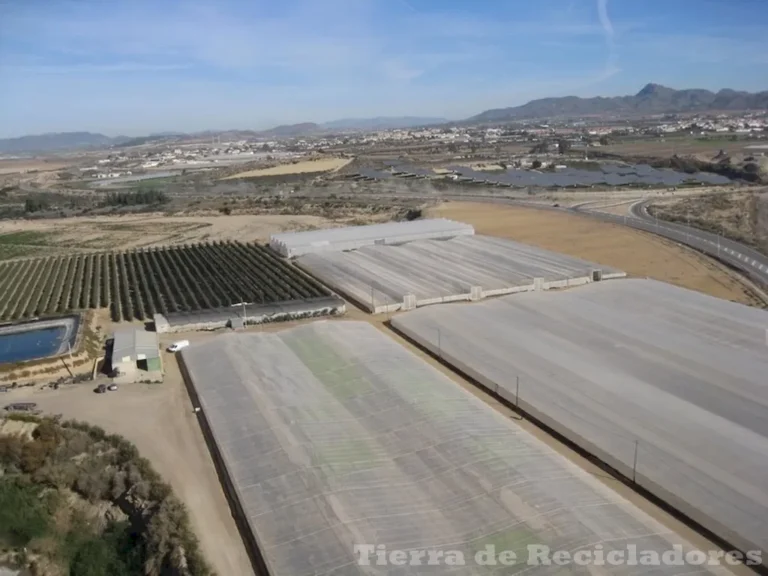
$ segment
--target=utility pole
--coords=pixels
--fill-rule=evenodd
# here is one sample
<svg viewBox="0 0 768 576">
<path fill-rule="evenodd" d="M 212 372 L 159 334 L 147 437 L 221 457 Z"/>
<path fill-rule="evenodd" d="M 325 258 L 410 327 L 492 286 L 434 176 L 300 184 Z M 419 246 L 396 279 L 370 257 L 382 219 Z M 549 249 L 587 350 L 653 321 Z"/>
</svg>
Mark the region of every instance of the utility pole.
<svg viewBox="0 0 768 576">
<path fill-rule="evenodd" d="M 636 472 L 638 455 L 639 443 L 639 442 L 636 438 L 635 443 L 634 457 L 633 466 L 633 483 L 636 483 Z"/>
<path fill-rule="evenodd" d="M 519 411 L 519 376 L 520 375 L 516 376 L 516 387 L 515 404 L 518 411 Z"/>
<path fill-rule="evenodd" d="M 441 335 L 440 328 L 437 328 L 437 333 L 438 353 L 438 357 L 442 359 L 441 346 Z"/>
<path fill-rule="evenodd" d="M 247 302 L 243 300 L 241 302 L 235 303 L 230 305 L 230 307 L 235 307 L 242 306 L 243 314 L 243 319 L 244 329 L 247 325 L 247 311 L 246 306 L 252 304 L 251 302 Z"/>
</svg>

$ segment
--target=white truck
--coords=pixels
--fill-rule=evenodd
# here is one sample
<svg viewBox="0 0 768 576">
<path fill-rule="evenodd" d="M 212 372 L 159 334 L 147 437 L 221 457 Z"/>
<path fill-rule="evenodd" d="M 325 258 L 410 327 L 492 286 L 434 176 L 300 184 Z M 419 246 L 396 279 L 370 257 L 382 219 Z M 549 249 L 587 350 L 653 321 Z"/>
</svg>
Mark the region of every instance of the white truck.
<svg viewBox="0 0 768 576">
<path fill-rule="evenodd" d="M 167 349 L 167 351 L 173 353 L 177 352 L 182 349 L 187 347 L 190 344 L 188 340 L 182 340 L 172 343 Z"/>
</svg>

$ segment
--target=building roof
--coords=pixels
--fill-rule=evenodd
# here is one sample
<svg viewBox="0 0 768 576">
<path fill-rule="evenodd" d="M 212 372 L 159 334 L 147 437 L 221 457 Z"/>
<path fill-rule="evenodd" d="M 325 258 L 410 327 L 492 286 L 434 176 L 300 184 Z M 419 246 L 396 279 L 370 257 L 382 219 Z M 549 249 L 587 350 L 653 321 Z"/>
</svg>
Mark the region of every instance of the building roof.
<svg viewBox="0 0 768 576">
<path fill-rule="evenodd" d="M 113 336 L 112 365 L 120 363 L 124 357 L 131 357 L 132 360 L 157 358 L 160 356 L 158 338 L 156 333 L 137 329 L 126 329 L 124 330 L 116 331 Z"/>
</svg>

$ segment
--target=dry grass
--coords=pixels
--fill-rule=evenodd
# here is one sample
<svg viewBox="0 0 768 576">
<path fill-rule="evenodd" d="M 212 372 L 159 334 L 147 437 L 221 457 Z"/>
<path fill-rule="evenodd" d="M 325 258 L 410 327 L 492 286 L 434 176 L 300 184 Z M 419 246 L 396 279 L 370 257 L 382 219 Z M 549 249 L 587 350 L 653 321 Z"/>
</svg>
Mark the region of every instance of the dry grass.
<svg viewBox="0 0 768 576">
<path fill-rule="evenodd" d="M 325 158 L 321 159 L 303 161 L 295 163 L 283 164 L 274 167 L 252 170 L 238 173 L 222 179 L 227 180 L 245 178 L 252 178 L 272 176 L 280 176 L 298 174 L 327 172 L 339 170 L 351 162 L 352 158 Z"/>
<path fill-rule="evenodd" d="M 655 201 L 650 207 L 652 213 L 663 219 L 690 224 L 697 227 L 755 247 L 768 255 L 768 192 L 753 192 L 709 195 Z"/>
<path fill-rule="evenodd" d="M 491 204 L 457 202 L 444 204 L 430 210 L 430 215 L 454 219 L 472 224 L 478 233 L 508 238 L 562 253 L 622 269 L 632 276 L 652 278 L 728 300 L 762 307 L 762 299 L 741 279 L 714 261 L 695 252 L 655 236 L 618 225 L 600 222 L 586 217 L 550 211 Z"/>
</svg>

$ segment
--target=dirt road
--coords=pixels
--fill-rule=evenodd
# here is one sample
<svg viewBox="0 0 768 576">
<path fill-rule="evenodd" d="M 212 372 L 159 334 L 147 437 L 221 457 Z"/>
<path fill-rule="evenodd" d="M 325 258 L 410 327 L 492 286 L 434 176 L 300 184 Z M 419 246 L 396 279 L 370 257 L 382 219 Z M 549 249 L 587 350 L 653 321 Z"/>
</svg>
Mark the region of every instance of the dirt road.
<svg viewBox="0 0 768 576">
<path fill-rule="evenodd" d="M 430 216 L 449 218 L 473 224 L 477 233 L 507 238 L 621 269 L 635 277 L 648 277 L 729 300 L 762 307 L 763 301 L 744 280 L 718 263 L 692 250 L 661 238 L 625 227 L 603 222 L 573 214 L 503 205 L 463 202 L 453 202 L 440 205 L 428 211 Z"/>
<path fill-rule="evenodd" d="M 187 506 L 194 530 L 200 541 L 202 551 L 219 576 L 246 576 L 254 573 L 238 531 L 190 402 L 175 360 L 169 356 L 164 359 L 167 372 L 164 384 L 150 385 L 134 384 L 121 386 L 118 391 L 95 395 L 92 384 L 76 385 L 59 389 L 30 392 L 18 391 L 9 394 L 13 401 L 35 401 L 44 412 L 84 421 L 100 426 L 109 432 L 119 434 L 135 443 L 141 455 L 147 458 Z"/>
</svg>

